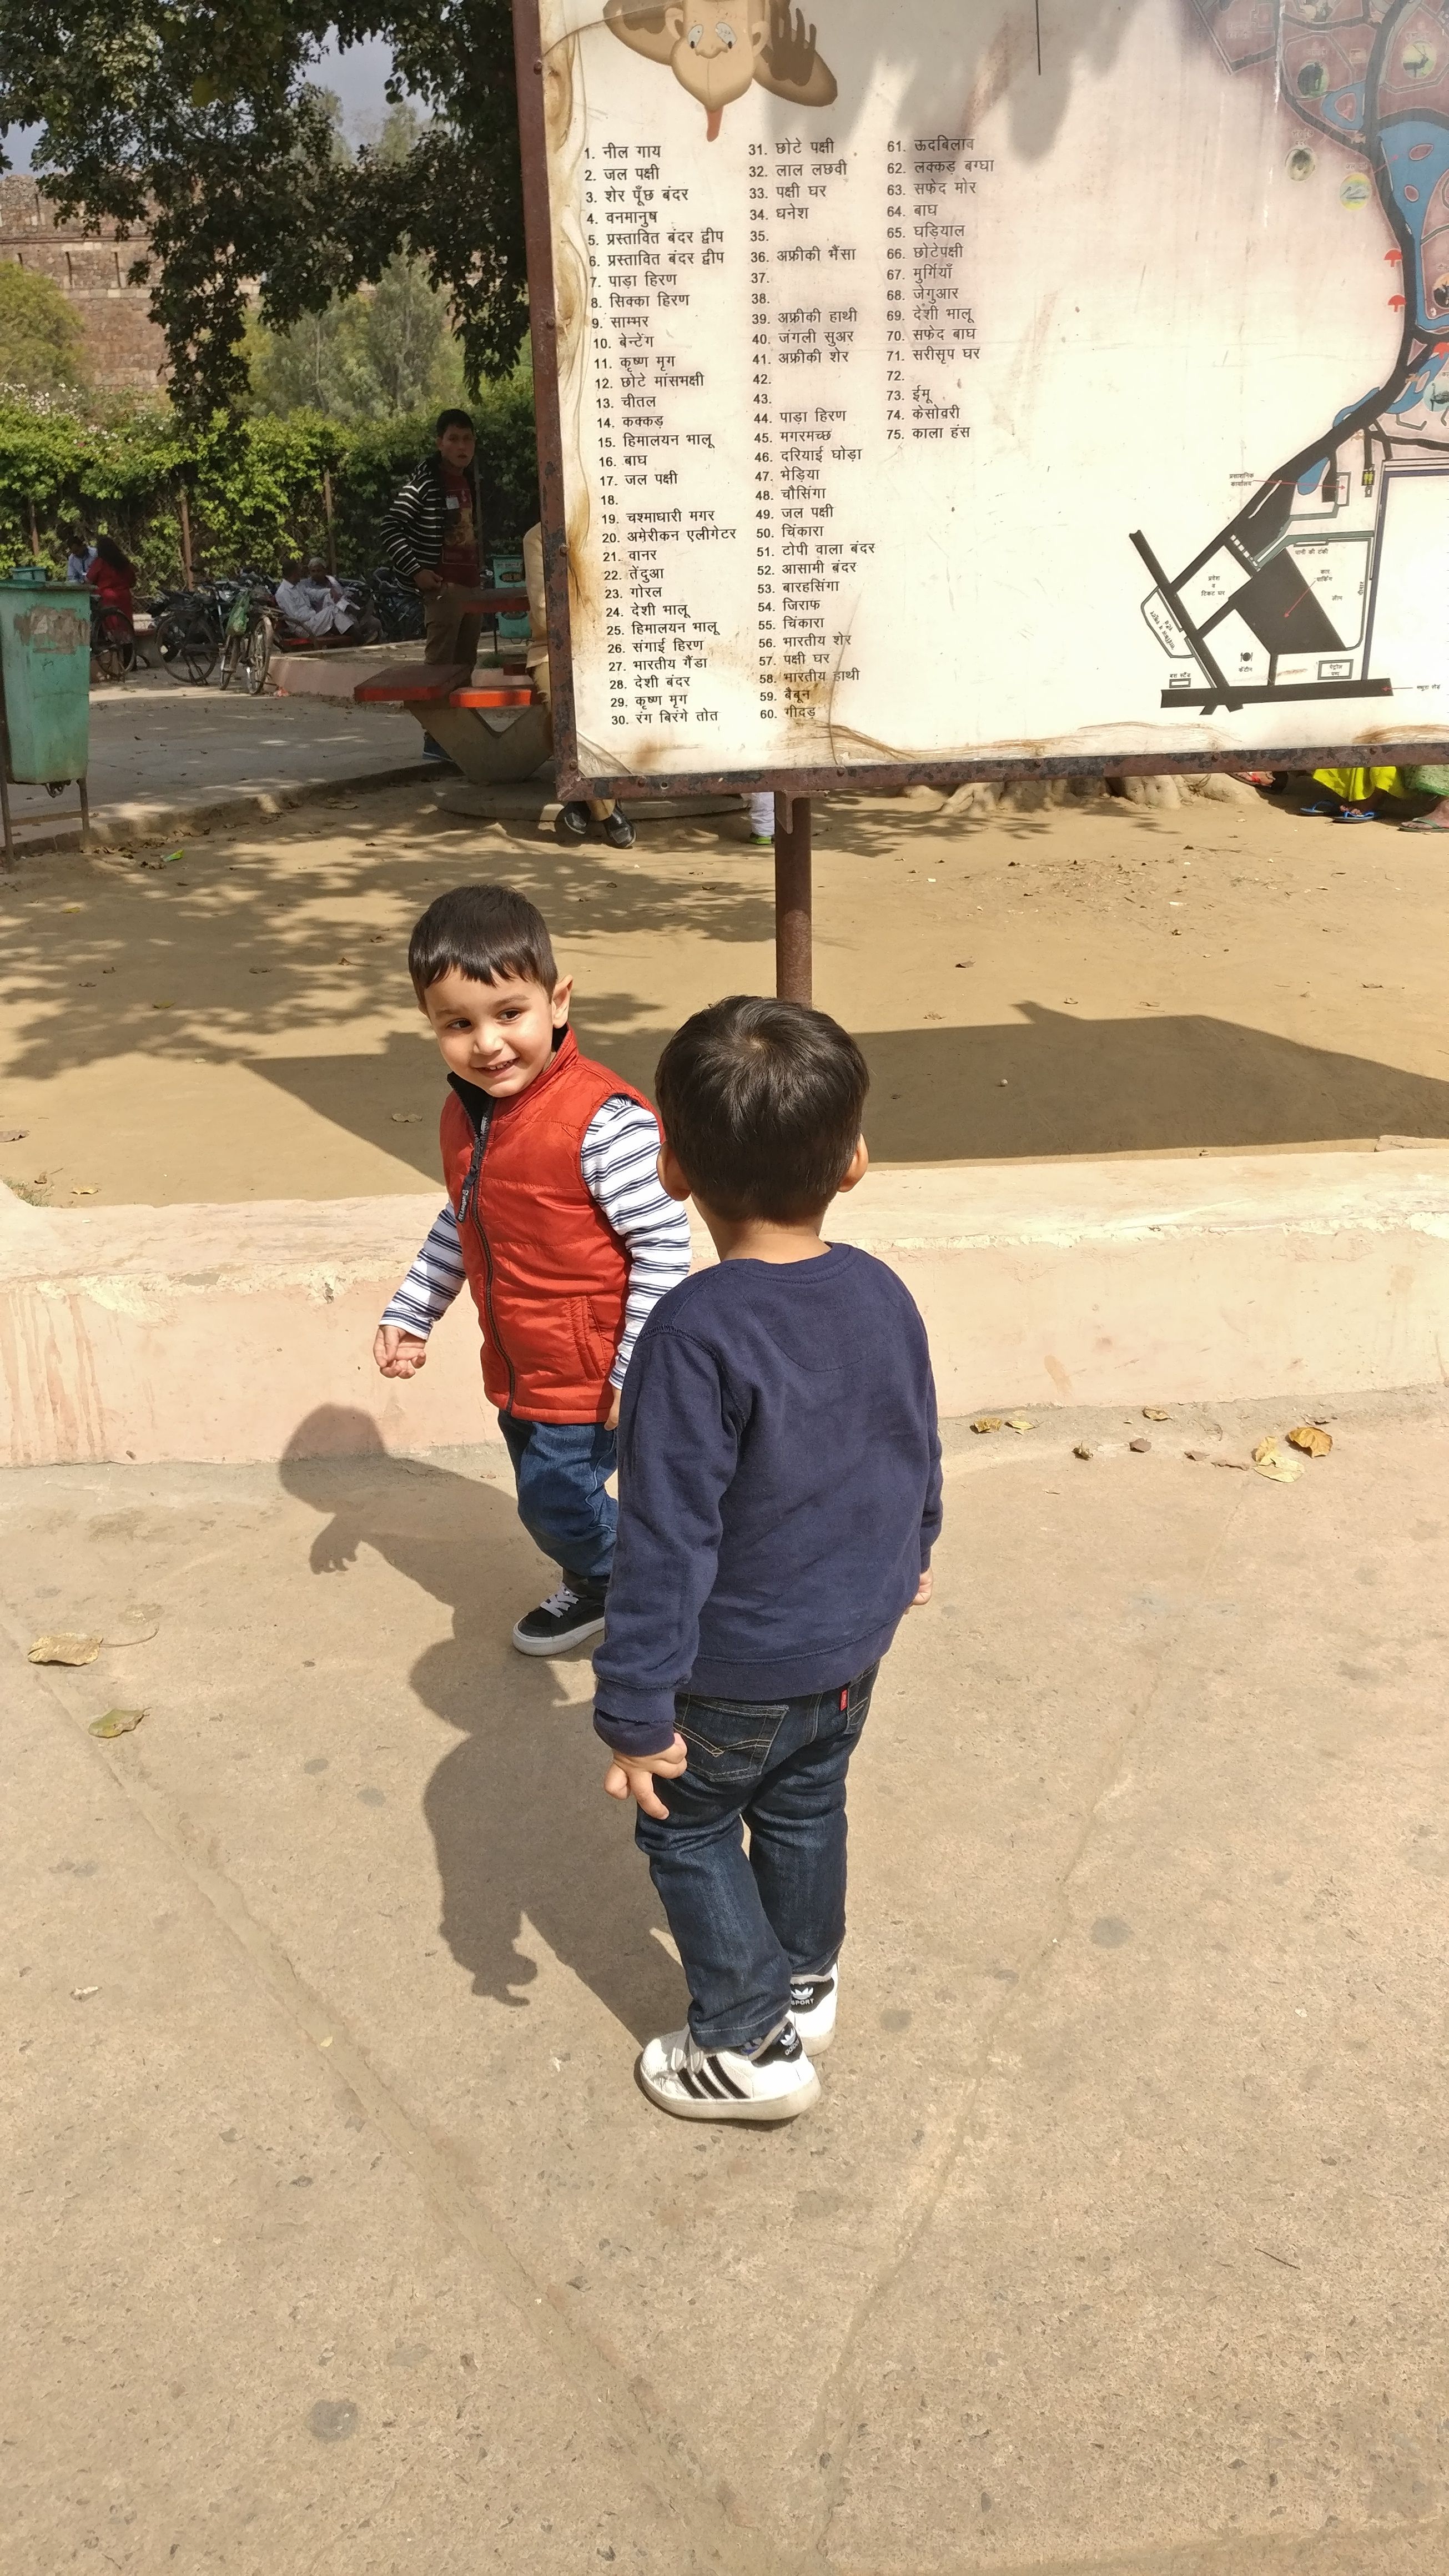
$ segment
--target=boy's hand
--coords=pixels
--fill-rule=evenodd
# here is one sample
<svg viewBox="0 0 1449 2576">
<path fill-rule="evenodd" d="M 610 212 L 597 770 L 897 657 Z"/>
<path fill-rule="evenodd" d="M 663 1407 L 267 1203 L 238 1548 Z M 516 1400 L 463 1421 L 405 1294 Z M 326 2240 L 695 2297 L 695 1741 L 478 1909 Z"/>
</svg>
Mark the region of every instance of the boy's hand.
<svg viewBox="0 0 1449 2576">
<path fill-rule="evenodd" d="M 933 1587 L 933 1571 L 928 1567 L 922 1574 L 911 1606 L 922 1606 L 931 1599 Z"/>
<path fill-rule="evenodd" d="M 653 1776 L 676 1778 L 687 1768 L 688 1749 L 683 1737 L 676 1733 L 671 1747 L 663 1752 L 636 1758 L 615 1754 L 605 1777 L 605 1793 L 622 1802 L 632 1796 L 642 1811 L 655 1819 L 666 1819 L 669 1811 L 654 1791 Z"/>
<path fill-rule="evenodd" d="M 616 1429 L 619 1425 L 622 1396 L 622 1390 L 615 1387 L 609 1412 L 604 1427 L 611 1430 Z"/>
<path fill-rule="evenodd" d="M 373 1346 L 374 1359 L 381 1374 L 391 1379 L 409 1379 L 425 1365 L 427 1354 L 426 1339 L 411 1334 L 394 1325 L 383 1324 L 378 1327 Z"/>
</svg>

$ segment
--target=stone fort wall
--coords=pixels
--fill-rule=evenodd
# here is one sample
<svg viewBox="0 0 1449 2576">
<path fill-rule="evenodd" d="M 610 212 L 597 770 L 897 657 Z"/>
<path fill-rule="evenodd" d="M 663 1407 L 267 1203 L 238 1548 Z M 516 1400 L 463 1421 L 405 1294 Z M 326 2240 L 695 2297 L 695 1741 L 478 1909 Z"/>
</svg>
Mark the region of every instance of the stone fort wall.
<svg viewBox="0 0 1449 2576">
<path fill-rule="evenodd" d="M 86 236 L 78 223 L 61 224 L 31 177 L 13 175 L 0 178 L 0 261 L 17 261 L 52 278 L 64 293 L 84 326 L 87 363 L 94 383 L 104 390 L 153 391 L 162 379 L 166 363 L 165 341 L 149 315 L 149 290 L 126 285 L 127 269 L 146 246 L 139 232 L 118 243 L 115 224 L 104 221 L 98 235 Z"/>
</svg>

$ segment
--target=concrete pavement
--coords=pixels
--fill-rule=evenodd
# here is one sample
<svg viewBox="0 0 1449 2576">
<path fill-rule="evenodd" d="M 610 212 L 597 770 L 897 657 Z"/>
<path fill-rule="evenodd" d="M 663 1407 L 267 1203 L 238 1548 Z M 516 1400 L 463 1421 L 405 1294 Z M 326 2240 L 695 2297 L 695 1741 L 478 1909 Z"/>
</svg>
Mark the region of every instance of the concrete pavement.
<svg viewBox="0 0 1449 2576">
<path fill-rule="evenodd" d="M 214 827 L 274 813 L 342 785 L 375 787 L 434 773 L 423 761 L 415 720 L 394 710 L 337 705 L 320 698 L 248 697 L 243 689 L 181 686 L 162 671 L 141 671 L 126 683 L 92 689 L 89 789 L 93 829 L 102 843 L 183 833 L 201 820 Z M 21 854 L 80 846 L 74 791 L 55 801 L 43 787 L 15 787 L 10 800 Z"/>
<path fill-rule="evenodd" d="M 873 2576 L 1428 2576 L 1447 2560 L 1449 2365 L 1439 2273 L 1444 2123 L 1444 1662 L 1449 1404 L 1438 1398 L 1332 1405 L 1335 1452 L 1289 1488 L 1184 1459 L 1205 1419 L 1060 1418 L 1018 1439 L 953 1433 L 937 1602 L 909 1622 L 883 1679 L 852 1785 L 853 1933 L 822 2109 L 781 2133 L 696 2130 L 652 2113 L 629 2081 L 638 2041 L 682 2017 L 682 1984 L 624 1818 L 601 1797 L 585 1663 L 523 1664 L 506 1632 L 542 1576 L 492 1452 L 218 1468 L 45 1468 L 0 1482 L 15 2185 L 7 2206 L 5 2563 L 280 2576 L 546 2575 L 588 2567 Z M 139 1605 L 158 1632 L 72 1671 L 25 1663 L 41 1630 L 105 1628 Z M 102 1746 L 85 1729 L 113 1704 L 147 1710 L 139 1731 Z M 1220 1410 L 1226 1448 L 1283 1424 Z"/>
</svg>

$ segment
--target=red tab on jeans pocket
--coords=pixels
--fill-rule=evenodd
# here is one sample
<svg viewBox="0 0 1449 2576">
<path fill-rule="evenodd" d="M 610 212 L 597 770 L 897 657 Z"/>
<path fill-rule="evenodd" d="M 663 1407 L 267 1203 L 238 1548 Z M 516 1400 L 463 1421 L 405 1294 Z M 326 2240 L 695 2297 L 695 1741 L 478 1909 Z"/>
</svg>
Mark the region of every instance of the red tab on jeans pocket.
<svg viewBox="0 0 1449 2576">
<path fill-rule="evenodd" d="M 841 1711 L 844 1712 L 848 1709 L 849 1699 L 848 1687 L 841 1692 L 839 1706 Z"/>
</svg>

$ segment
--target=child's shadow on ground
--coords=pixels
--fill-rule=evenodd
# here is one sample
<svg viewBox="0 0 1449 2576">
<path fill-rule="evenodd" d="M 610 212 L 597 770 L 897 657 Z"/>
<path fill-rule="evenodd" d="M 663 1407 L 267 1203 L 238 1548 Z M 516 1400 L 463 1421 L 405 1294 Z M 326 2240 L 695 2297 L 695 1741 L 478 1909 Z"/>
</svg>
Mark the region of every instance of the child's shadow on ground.
<svg viewBox="0 0 1449 2576">
<path fill-rule="evenodd" d="M 285 1490 L 331 1516 L 310 1552 L 314 1572 L 339 1578 L 366 1546 L 454 1611 L 453 1637 L 426 1649 L 409 1677 L 422 1703 L 463 1735 L 429 1780 L 422 1805 L 434 1839 L 442 1888 L 441 1932 L 478 1993 L 519 2008 L 539 1970 L 522 1949 L 523 1917 L 636 2038 L 682 2023 L 688 2005 L 679 1970 L 654 1934 L 665 1922 L 631 1832 L 632 1816 L 601 1793 L 606 1752 L 593 1730 L 585 1653 L 559 1665 L 519 1656 L 508 1641 L 513 1620 L 556 1580 L 518 1525 L 511 1494 L 447 1468 L 387 1455 L 368 1417 L 325 1407 L 298 1427 L 295 1450 L 331 1449 L 328 1456 L 287 1454 L 280 1471 Z"/>
</svg>

